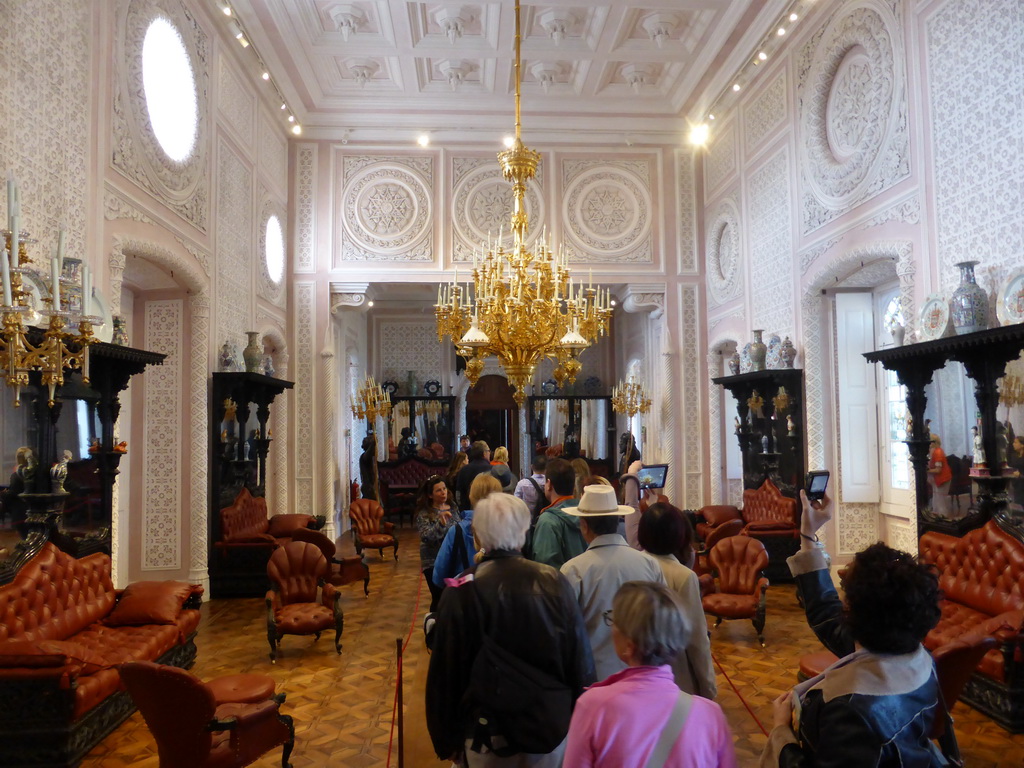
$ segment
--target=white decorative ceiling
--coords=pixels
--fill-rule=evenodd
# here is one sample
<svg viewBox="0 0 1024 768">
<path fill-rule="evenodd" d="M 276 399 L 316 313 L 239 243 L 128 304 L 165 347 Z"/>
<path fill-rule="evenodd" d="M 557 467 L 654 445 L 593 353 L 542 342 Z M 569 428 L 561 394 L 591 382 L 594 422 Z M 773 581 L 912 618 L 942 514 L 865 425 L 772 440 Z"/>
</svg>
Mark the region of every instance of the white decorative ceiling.
<svg viewBox="0 0 1024 768">
<path fill-rule="evenodd" d="M 466 140 L 491 144 L 512 128 L 514 80 L 514 3 L 510 0 L 487 3 L 442 3 L 401 0 L 237 0 L 232 6 L 303 125 L 306 136 L 346 138 L 357 144 L 408 140 L 409 133 L 427 131 L 438 142 Z M 526 138 L 591 135 L 659 142 L 686 133 L 684 118 L 696 101 L 732 75 L 783 4 L 778 0 L 660 0 L 653 3 L 564 1 L 522 6 L 523 120 Z"/>
</svg>

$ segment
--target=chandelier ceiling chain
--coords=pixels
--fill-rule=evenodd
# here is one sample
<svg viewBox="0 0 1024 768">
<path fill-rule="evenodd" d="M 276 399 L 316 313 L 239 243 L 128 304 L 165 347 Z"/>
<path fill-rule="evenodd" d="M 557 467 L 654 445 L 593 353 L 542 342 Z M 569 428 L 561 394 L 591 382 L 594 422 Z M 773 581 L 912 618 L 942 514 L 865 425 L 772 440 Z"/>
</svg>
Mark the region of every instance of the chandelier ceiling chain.
<svg viewBox="0 0 1024 768">
<path fill-rule="evenodd" d="M 568 258 L 563 248 L 553 249 L 545 235 L 538 240 L 534 250 L 527 249 L 528 216 L 525 199 L 528 182 L 535 177 L 541 153 L 526 147 L 521 140 L 521 16 L 519 0 L 515 4 L 515 134 L 511 147 L 497 155 L 504 179 L 512 184 L 511 250 L 505 250 L 501 229 L 496 242 L 489 239 L 481 254 L 474 251 L 472 279 L 463 285 L 458 282 L 458 269 L 452 284 L 439 286 L 435 309 L 439 341 L 448 335 L 454 342 L 457 354 L 466 359 L 466 375 L 472 386 L 477 383 L 487 357 L 497 358 L 514 390 L 515 402 L 522 406 L 539 362 L 547 358 L 557 362 L 553 374 L 559 385 L 567 378 L 572 384 L 582 368 L 579 355 L 607 331 L 612 312 L 610 291 L 573 281 L 568 269 Z"/>
</svg>

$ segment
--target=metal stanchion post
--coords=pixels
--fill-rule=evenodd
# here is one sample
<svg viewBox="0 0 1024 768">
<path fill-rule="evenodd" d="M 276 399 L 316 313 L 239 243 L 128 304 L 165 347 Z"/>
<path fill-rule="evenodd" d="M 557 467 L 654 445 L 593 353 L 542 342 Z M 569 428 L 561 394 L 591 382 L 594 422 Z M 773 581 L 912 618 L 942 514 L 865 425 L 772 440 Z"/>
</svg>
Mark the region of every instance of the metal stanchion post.
<svg viewBox="0 0 1024 768">
<path fill-rule="evenodd" d="M 403 683 L 402 675 L 403 659 L 403 640 L 399 636 L 396 640 L 397 666 L 397 679 L 396 683 L 397 707 L 398 747 L 398 768 L 404 768 L 404 738 Z"/>
</svg>

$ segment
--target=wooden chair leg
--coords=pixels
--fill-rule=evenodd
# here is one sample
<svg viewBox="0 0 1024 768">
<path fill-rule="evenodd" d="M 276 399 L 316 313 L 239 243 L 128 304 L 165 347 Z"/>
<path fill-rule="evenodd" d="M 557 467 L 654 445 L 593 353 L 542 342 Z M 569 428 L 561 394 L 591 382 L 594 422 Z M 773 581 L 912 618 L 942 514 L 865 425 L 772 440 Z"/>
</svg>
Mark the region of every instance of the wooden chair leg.
<svg viewBox="0 0 1024 768">
<path fill-rule="evenodd" d="M 292 768 L 289 760 L 291 752 L 293 751 L 295 738 L 293 717 L 278 713 L 279 720 L 284 723 L 287 727 L 291 738 L 283 744 L 282 764 L 282 768 Z"/>
</svg>

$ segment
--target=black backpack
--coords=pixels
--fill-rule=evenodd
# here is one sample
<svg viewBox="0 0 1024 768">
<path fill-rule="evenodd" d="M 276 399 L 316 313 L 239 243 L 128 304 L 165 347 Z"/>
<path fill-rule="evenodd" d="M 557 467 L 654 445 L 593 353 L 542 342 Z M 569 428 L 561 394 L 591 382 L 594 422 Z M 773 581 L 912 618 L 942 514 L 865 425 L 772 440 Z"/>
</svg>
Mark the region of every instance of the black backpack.
<svg viewBox="0 0 1024 768">
<path fill-rule="evenodd" d="M 531 516 L 534 521 L 548 504 L 547 498 L 544 494 L 543 490 L 531 476 L 526 478 L 533 486 L 537 492 L 537 496 L 532 509 L 531 510 Z"/>
<path fill-rule="evenodd" d="M 478 705 L 479 717 L 474 725 L 473 750 L 485 744 L 500 758 L 517 754 L 546 754 L 558 747 L 567 736 L 573 707 L 573 691 L 568 685 L 520 658 L 501 646 L 489 635 L 485 626 L 481 626 L 482 644 L 472 665 L 468 693 Z M 481 605 L 475 584 L 471 584 L 474 597 L 482 623 Z"/>
</svg>

